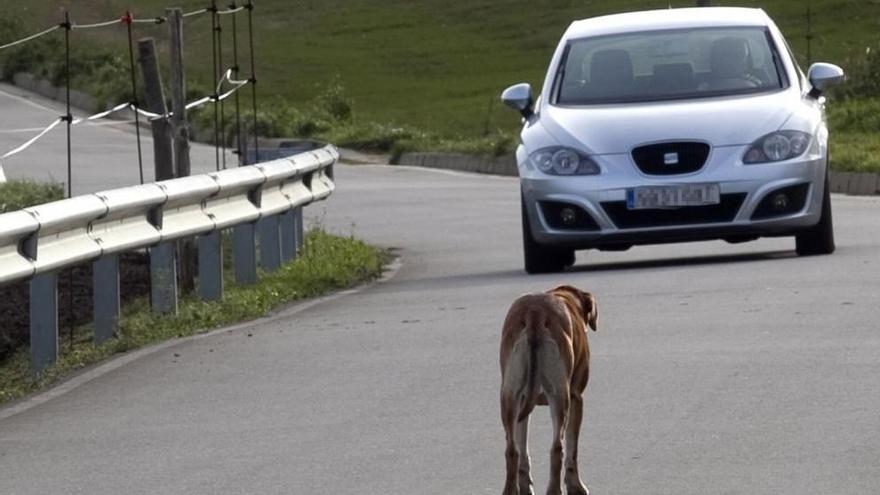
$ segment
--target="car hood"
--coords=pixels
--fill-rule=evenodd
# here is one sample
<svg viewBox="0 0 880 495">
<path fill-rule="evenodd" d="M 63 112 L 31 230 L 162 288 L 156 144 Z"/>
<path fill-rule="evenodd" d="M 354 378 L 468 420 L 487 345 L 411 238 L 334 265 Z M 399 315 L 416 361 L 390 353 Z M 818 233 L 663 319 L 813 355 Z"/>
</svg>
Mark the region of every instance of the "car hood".
<svg viewBox="0 0 880 495">
<path fill-rule="evenodd" d="M 779 129 L 792 114 L 792 103 L 785 94 L 775 93 L 770 95 L 716 98 L 696 100 L 573 107 L 543 106 L 540 120 L 543 126 L 560 144 L 579 147 L 592 154 L 626 153 L 636 146 L 647 143 L 671 140 L 694 140 L 707 142 L 713 146 L 738 145 L 750 144 L 763 135 Z"/>
</svg>

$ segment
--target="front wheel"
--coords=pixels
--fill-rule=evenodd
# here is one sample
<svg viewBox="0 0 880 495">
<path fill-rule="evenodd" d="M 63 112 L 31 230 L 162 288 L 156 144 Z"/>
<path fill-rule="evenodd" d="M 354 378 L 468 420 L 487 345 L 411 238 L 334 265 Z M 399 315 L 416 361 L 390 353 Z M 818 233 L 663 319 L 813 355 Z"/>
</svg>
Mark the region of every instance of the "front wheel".
<svg viewBox="0 0 880 495">
<path fill-rule="evenodd" d="M 574 250 L 548 247 L 540 245 L 533 237 L 527 215 L 524 199 L 521 198 L 522 224 L 523 247 L 524 257 L 524 267 L 526 272 L 530 274 L 551 273 L 558 272 L 573 264 L 575 259 Z"/>
<path fill-rule="evenodd" d="M 818 224 L 810 229 L 800 234 L 796 235 L 796 251 L 798 255 L 804 256 L 830 254 L 835 251 L 835 243 L 833 230 L 832 211 L 830 193 L 830 184 L 826 173 L 821 216 Z"/>
</svg>

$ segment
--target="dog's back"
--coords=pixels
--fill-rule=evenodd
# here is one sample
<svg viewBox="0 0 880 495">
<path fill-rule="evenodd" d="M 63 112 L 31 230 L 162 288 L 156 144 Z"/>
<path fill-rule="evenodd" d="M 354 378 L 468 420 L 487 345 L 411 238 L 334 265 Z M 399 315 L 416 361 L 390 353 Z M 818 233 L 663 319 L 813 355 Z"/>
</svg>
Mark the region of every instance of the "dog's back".
<svg viewBox="0 0 880 495">
<path fill-rule="evenodd" d="M 569 324 L 564 309 L 557 298 L 548 293 L 525 295 L 513 302 L 503 326 L 501 349 L 502 392 L 516 398 L 518 420 L 529 414 L 537 403 L 544 403 L 542 392 L 552 396 L 563 391 L 558 389 L 561 384 L 570 382 L 572 357 L 569 346 L 557 341 L 566 335 L 565 327 Z"/>
</svg>

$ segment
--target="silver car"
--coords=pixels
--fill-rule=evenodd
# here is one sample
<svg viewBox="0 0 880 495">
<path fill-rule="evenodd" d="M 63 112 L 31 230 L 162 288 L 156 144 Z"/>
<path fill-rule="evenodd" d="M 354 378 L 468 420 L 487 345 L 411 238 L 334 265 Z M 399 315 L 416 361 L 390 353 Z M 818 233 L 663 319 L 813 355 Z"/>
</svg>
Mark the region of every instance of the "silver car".
<svg viewBox="0 0 880 495">
<path fill-rule="evenodd" d="M 825 120 L 823 91 L 844 78 L 838 66 L 816 62 L 804 76 L 779 29 L 761 9 L 719 7 L 663 10 L 612 15 L 573 22 L 563 35 L 551 61 L 541 96 L 534 98 L 529 84 L 517 84 L 505 90 L 501 99 L 523 115 L 524 125 L 516 154 L 521 185 L 525 269 L 530 273 L 558 271 L 573 263 L 575 249 L 625 250 L 634 245 L 717 239 L 740 242 L 767 236 L 795 236 L 798 255 L 827 254 L 835 250 L 828 182 L 828 132 Z"/>
</svg>

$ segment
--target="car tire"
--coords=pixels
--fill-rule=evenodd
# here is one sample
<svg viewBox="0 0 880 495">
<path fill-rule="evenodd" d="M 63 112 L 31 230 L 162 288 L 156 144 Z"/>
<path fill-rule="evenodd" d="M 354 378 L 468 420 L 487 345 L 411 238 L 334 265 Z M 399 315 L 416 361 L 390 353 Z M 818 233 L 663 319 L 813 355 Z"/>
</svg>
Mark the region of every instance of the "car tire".
<svg viewBox="0 0 880 495">
<path fill-rule="evenodd" d="M 528 218 L 524 199 L 521 198 L 522 224 L 524 263 L 525 271 L 530 274 L 552 273 L 561 271 L 574 264 L 575 256 L 574 250 L 548 247 L 540 245 L 534 238 L 532 234 Z"/>
<path fill-rule="evenodd" d="M 817 225 L 802 233 L 796 235 L 796 251 L 799 256 L 824 255 L 833 253 L 835 250 L 835 243 L 833 229 L 832 211 L 830 193 L 830 185 L 827 172 L 826 175 L 821 214 L 820 220 Z"/>
</svg>

